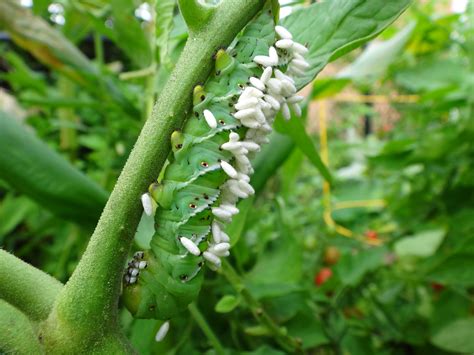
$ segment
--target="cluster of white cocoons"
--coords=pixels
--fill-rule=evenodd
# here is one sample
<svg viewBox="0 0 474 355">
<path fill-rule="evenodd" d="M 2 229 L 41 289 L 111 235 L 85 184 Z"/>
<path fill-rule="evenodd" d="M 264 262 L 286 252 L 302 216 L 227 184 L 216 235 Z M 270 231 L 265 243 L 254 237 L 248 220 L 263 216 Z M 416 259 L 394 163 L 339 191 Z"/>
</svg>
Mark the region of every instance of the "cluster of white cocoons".
<svg viewBox="0 0 474 355">
<path fill-rule="evenodd" d="M 211 227 L 212 239 L 208 249 L 202 254 L 205 259 L 217 267 L 221 265 L 221 257 L 229 256 L 229 236 L 223 231 L 225 224 L 230 223 L 233 216 L 239 212 L 236 204 L 239 199 L 246 198 L 256 193 L 250 183 L 250 176 L 254 172 L 248 155 L 260 151 L 260 145 L 268 142 L 268 135 L 272 130 L 272 125 L 278 112 L 281 111 L 284 118 L 288 121 L 291 116 L 290 109 L 298 116 L 302 115 L 299 103 L 304 98 L 295 94 L 297 90 L 294 78 L 304 74 L 305 69 L 309 67 L 303 56 L 309 50 L 303 45 L 294 41 L 290 32 L 282 26 L 276 26 L 276 32 L 279 38 L 274 45 L 269 48 L 268 56 L 257 55 L 252 61 L 262 66 L 264 70 L 260 78 L 254 77 L 249 78 L 249 85 L 243 89 L 235 106 L 236 111 L 233 115 L 244 126 L 248 128 L 244 140 L 235 132 L 230 133 L 228 142 L 222 144 L 221 149 L 231 152 L 233 156 L 233 164 L 224 161 L 220 163 L 223 170 L 229 178 L 220 188 L 220 205 L 212 208 L 212 212 L 215 217 Z M 214 115 L 208 110 L 204 115 L 210 127 L 213 129 Z M 285 74 L 277 68 L 286 63 L 288 69 Z M 184 246 L 190 251 L 195 250 L 194 246 Z M 189 239 L 184 243 L 189 244 Z"/>
<path fill-rule="evenodd" d="M 281 111 L 284 118 L 289 121 L 291 114 L 290 109 L 298 116 L 302 115 L 299 103 L 304 97 L 296 95 L 297 90 L 294 78 L 302 75 L 309 66 L 304 57 L 308 50 L 304 45 L 294 41 L 290 32 L 282 26 L 275 27 L 278 38 L 274 45 L 269 48 L 268 56 L 260 55 L 254 57 L 253 61 L 264 69 L 260 78 L 254 77 L 249 78 L 249 85 L 242 90 L 235 106 L 236 111 L 233 115 L 244 126 L 248 128 L 244 140 L 236 132 L 230 132 L 229 141 L 221 145 L 221 149 L 228 151 L 233 155 L 233 164 L 225 161 L 220 162 L 222 170 L 230 177 L 220 188 L 220 205 L 212 208 L 214 219 L 211 226 L 212 239 L 207 250 L 202 252 L 194 241 L 185 237 L 180 237 L 180 242 L 189 253 L 197 256 L 201 255 L 216 268 L 221 267 L 221 258 L 229 255 L 230 243 L 230 238 L 224 231 L 225 225 L 231 222 L 233 216 L 239 213 L 236 203 L 241 199 L 246 198 L 256 193 L 250 183 L 250 175 L 254 172 L 248 155 L 259 151 L 261 145 L 269 142 L 267 135 L 272 132 L 272 125 L 278 112 Z M 142 195 L 142 203 L 146 214 L 151 215 L 153 211 L 153 202 L 149 193 Z M 208 110 L 204 110 L 203 115 L 209 127 L 213 129 L 217 127 L 217 121 L 213 113 Z M 285 74 L 277 68 L 286 64 L 288 69 Z M 130 276 L 130 280 L 136 280 L 135 276 Z"/>
<path fill-rule="evenodd" d="M 141 270 L 146 268 L 147 266 L 147 262 L 141 259 L 143 259 L 144 255 L 143 251 L 139 251 L 134 254 L 133 258 L 128 264 L 124 278 L 124 281 L 128 284 L 133 284 L 137 282 L 137 279 Z"/>
</svg>

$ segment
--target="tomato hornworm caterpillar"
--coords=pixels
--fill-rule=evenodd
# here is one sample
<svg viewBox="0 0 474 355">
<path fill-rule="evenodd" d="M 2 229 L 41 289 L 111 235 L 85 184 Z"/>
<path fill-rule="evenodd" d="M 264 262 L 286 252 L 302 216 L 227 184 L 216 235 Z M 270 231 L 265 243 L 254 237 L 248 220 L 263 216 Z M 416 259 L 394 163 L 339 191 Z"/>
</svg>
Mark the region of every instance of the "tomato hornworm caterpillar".
<svg viewBox="0 0 474 355">
<path fill-rule="evenodd" d="M 298 117 L 302 113 L 298 104 L 303 98 L 297 95 L 293 77 L 303 74 L 309 65 L 304 58 L 307 48 L 293 40 L 290 32 L 281 26 L 275 26 L 272 14 L 267 7 L 248 25 L 226 50 L 222 49 L 215 54 L 215 68 L 205 84 L 196 86 L 193 95 L 193 109 L 186 122 L 182 131 L 176 131 L 171 135 L 172 154 L 158 181 L 150 186 L 149 191 L 141 197 L 146 214 L 152 214 L 156 203 L 155 223 L 156 231 L 151 241 L 150 250 L 135 253 L 124 275 L 124 302 L 135 317 L 167 320 L 186 308 L 188 304 L 197 298 L 203 279 L 201 269 L 206 262 L 213 269 L 220 267 L 221 258 L 229 255 L 230 242 L 229 237 L 224 231 L 225 226 L 239 211 L 236 204 L 240 198 L 245 198 L 254 193 L 249 176 L 253 171 L 249 158 L 260 149 L 260 145 L 266 143 L 276 114 L 280 111 L 285 119 L 290 119 L 290 107 Z"/>
</svg>

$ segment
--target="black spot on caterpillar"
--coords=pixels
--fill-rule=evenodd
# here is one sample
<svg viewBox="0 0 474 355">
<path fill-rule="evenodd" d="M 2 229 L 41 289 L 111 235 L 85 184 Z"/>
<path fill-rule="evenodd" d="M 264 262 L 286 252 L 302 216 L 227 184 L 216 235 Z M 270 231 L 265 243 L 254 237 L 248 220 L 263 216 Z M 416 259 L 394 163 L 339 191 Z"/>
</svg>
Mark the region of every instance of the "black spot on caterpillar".
<svg viewBox="0 0 474 355">
<path fill-rule="evenodd" d="M 124 277 L 125 284 L 123 299 L 129 310 L 138 318 L 153 318 L 167 320 L 186 308 L 198 295 L 203 279 L 202 269 L 205 259 L 212 268 L 219 267 L 221 257 L 229 255 L 229 237 L 223 231 L 224 225 L 239 211 L 235 206 L 238 199 L 247 197 L 254 192 L 249 182 L 252 169 L 248 156 L 259 149 L 259 145 L 264 143 L 276 113 L 281 108 L 285 116 L 289 115 L 288 105 L 295 105 L 299 99 L 292 79 L 277 69 L 284 69 L 292 58 L 288 53 L 282 55 L 285 48 L 279 48 L 277 40 L 292 36 L 274 26 L 273 16 L 266 8 L 249 24 L 227 50 L 220 49 L 215 55 L 215 69 L 204 85 L 196 86 L 193 93 L 193 108 L 182 131 L 175 131 L 171 137 L 172 156 L 157 182 L 150 185 L 149 192 L 142 199 L 146 213 L 152 212 L 151 198 L 159 204 L 155 216 L 156 231 L 151 241 L 150 249 L 135 255 Z"/>
</svg>

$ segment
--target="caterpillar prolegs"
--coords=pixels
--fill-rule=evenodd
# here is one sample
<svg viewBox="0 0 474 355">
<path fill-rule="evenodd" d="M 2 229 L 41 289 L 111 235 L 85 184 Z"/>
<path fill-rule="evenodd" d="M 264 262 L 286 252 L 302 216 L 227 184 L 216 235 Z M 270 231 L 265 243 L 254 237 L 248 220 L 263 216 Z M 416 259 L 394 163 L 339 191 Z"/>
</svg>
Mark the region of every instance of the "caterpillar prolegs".
<svg viewBox="0 0 474 355">
<path fill-rule="evenodd" d="M 229 237 L 224 231 L 225 226 L 239 210 L 236 205 L 239 199 L 246 198 L 254 193 L 249 177 L 253 172 L 249 158 L 268 140 L 267 136 L 272 130 L 271 126 L 277 113 L 281 111 L 284 118 L 290 119 L 290 107 L 296 115 L 302 114 L 298 103 L 303 99 L 295 93 L 294 77 L 302 75 L 309 65 L 304 58 L 307 48 L 293 40 L 290 32 L 281 26 L 275 26 L 271 12 L 266 9 L 251 22 L 246 27 L 226 50 L 220 49 L 215 56 L 215 69 L 203 86 L 196 86 L 193 95 L 193 109 L 186 122 L 182 131 L 176 131 L 171 135 L 172 154 L 158 181 L 150 186 L 149 191 L 142 196 L 145 213 L 152 214 L 154 201 L 159 205 L 155 214 L 155 232 L 148 250 L 136 253 L 124 276 L 124 302 L 135 317 L 167 320 L 186 308 L 198 295 L 203 279 L 201 269 L 206 262 L 213 269 L 220 267 L 221 258 L 229 255 Z"/>
</svg>

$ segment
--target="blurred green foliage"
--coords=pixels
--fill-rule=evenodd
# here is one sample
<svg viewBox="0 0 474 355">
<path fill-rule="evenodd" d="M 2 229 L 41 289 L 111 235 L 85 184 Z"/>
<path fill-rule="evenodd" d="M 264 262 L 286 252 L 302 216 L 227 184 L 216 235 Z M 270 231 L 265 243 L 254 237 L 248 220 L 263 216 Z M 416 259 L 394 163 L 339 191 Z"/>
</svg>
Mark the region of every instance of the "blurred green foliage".
<svg viewBox="0 0 474 355">
<path fill-rule="evenodd" d="M 474 73 L 472 16 L 436 12 L 432 3 L 416 5 L 382 36 L 386 41 L 352 55 L 352 65 L 347 58 L 336 61 L 337 74 L 316 80 L 311 93 L 311 100 L 330 99 L 345 89 L 384 95 L 417 95 L 416 103 L 395 102 L 381 110 L 379 105 L 360 103 L 338 103 L 331 108 L 328 131 L 333 207 L 339 202 L 384 199 L 387 207 L 333 209 L 333 219 L 355 233 L 356 238 L 344 238 L 324 222 L 323 181 L 315 167 L 324 173 L 316 149 L 320 145 L 316 135 L 307 135 L 302 124 L 293 124 L 289 135 L 297 144 L 281 133 L 288 133 L 288 127 L 279 129 L 273 157 L 284 163 L 276 176 L 263 173 L 254 180 L 261 192 L 255 200 L 246 200 L 230 234 L 233 238 L 232 264 L 242 279 L 243 285 L 287 333 L 301 340 L 303 349 L 318 354 L 474 353 L 474 142 Z M 12 169 L 0 173 L 0 246 L 65 282 L 71 274 L 85 247 L 99 210 L 117 178 L 153 102 L 170 73 L 188 35 L 174 1 L 158 1 L 153 32 L 140 1 L 63 0 L 53 3 L 48 0 L 34 0 L 31 14 L 25 16 L 19 28 L 8 30 L 0 43 L 0 75 L 2 111 L 0 137 L 17 122 L 2 123 L 4 119 L 26 121 L 28 128 L 48 145 L 22 147 L 39 155 L 28 164 L 29 180 L 9 179 Z M 229 353 L 258 354 L 281 354 L 269 330 L 252 318 L 249 306 L 222 275 L 209 272 L 197 306 Z M 202 330 L 188 313 L 172 321 L 171 331 L 161 344 L 153 340 L 161 321 L 132 319 L 129 313 L 122 309 L 121 320 L 134 346 L 143 354 L 173 353 L 186 354 L 212 352 Z M 42 172 L 44 180 L 37 180 L 34 163 L 49 154 L 73 173 L 67 178 L 51 169 Z M 154 226 L 144 217 L 137 233 L 137 247 L 143 247 Z M 1 140 L 0 169 L 14 153 L 8 140 Z M 320 35 L 328 50 L 318 70 L 341 54 Z M 78 215 L 55 207 L 54 194 L 70 202 L 71 210 L 84 209 Z M 54 30 L 54 42 L 44 40 L 39 48 L 30 40 Z M 35 197 L 30 188 L 41 185 L 51 188 L 48 196 Z M 323 269 L 331 269 L 330 277 L 319 286 L 314 282 Z M 82 184 L 91 184 L 98 190 L 91 199 L 81 190 Z M 316 121 L 317 113 L 307 109 L 309 127 Z M 364 121 L 373 123 L 370 135 L 363 134 Z M 327 256 L 329 248 L 338 248 L 338 258 Z M 257 161 L 263 172 L 268 161 Z M 85 182 L 78 170 L 92 179 Z M 149 38 L 156 31 L 157 41 Z"/>
</svg>

